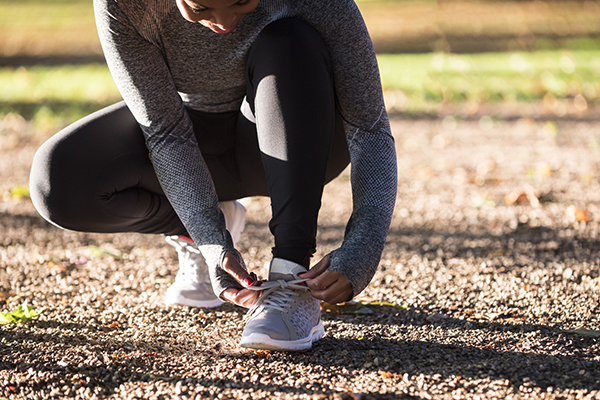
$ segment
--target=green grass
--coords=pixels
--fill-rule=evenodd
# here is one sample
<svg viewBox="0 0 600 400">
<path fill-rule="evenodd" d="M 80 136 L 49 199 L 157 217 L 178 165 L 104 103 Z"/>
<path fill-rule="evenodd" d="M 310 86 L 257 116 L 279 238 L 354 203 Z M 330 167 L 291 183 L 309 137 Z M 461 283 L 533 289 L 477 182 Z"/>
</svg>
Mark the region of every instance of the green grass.
<svg viewBox="0 0 600 400">
<path fill-rule="evenodd" d="M 582 95 L 588 105 L 600 105 L 600 51 L 549 51 L 506 53 L 487 53 L 468 55 L 437 54 L 401 55 L 380 55 L 379 60 L 384 90 L 401 92 L 408 100 L 407 111 L 428 109 L 443 103 L 462 103 L 467 102 L 488 103 L 511 102 L 533 102 L 551 98 L 556 99 L 571 99 Z"/>
<path fill-rule="evenodd" d="M 38 102 L 46 100 L 77 101 L 93 101 L 104 103 L 119 97 L 118 92 L 106 65 L 96 64 L 77 66 L 71 65 L 54 67 L 42 66 L 7 68 L 0 70 L 0 86 L 2 90 L 0 94 L 0 101 L 21 101 Z"/>
<path fill-rule="evenodd" d="M 406 100 L 400 110 L 406 112 L 419 112 L 437 107 L 445 103 L 459 104 L 464 103 L 535 102 L 547 99 L 572 99 L 578 96 L 583 97 L 589 105 L 600 105 L 600 51 L 541 51 L 528 53 L 488 53 L 469 55 L 457 55 L 438 53 L 411 55 L 379 54 L 382 83 L 385 91 L 402 95 Z M 87 114 L 117 101 L 121 98 L 105 65 L 5 68 L 0 70 L 0 119 L 10 113 L 15 113 L 50 129 L 72 122 Z"/>
<path fill-rule="evenodd" d="M 114 83 L 106 65 L 91 64 L 93 65 L 74 66 L 70 65 L 53 67 L 39 66 L 0 69 L 0 119 L 9 114 L 18 114 L 28 120 L 32 120 L 35 128 L 45 132 L 54 131 L 94 111 L 120 100 L 121 97 Z"/>
</svg>

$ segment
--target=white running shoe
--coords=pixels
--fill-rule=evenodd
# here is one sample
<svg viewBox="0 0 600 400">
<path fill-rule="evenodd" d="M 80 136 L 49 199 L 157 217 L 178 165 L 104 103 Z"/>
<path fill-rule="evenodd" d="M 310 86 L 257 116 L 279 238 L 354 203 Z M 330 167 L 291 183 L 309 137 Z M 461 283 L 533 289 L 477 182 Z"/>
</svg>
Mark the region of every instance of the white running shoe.
<svg viewBox="0 0 600 400">
<path fill-rule="evenodd" d="M 220 306 L 224 302 L 214 294 L 210 280 L 208 267 L 199 249 L 190 239 L 179 236 L 167 236 L 166 241 L 177 249 L 179 263 L 179 269 L 174 282 L 166 291 L 165 304 L 170 305 L 177 304 L 202 308 L 211 308 Z M 244 228 L 246 211 L 244 207 L 236 201 L 218 203 L 225 216 L 226 227 L 231 234 L 234 245 L 237 243 Z"/>
<path fill-rule="evenodd" d="M 248 312 L 245 318 L 247 322 L 242 334 L 240 345 L 245 348 L 291 351 L 298 351 L 312 348 L 312 343 L 322 338 L 324 334 L 324 327 L 321 321 L 320 302 L 311 296 L 309 288 L 300 284 L 308 279 L 299 279 L 297 275 L 307 270 L 302 266 L 287 260 L 276 258 L 271 261 L 268 281 L 257 287 L 250 287 L 254 290 L 265 290 L 257 302 Z"/>
<path fill-rule="evenodd" d="M 246 215 L 246 210 L 242 204 L 237 201 L 226 201 L 224 202 L 220 202 L 219 205 L 224 215 L 227 229 L 230 233 L 234 246 L 237 244 L 245 227 Z"/>
</svg>

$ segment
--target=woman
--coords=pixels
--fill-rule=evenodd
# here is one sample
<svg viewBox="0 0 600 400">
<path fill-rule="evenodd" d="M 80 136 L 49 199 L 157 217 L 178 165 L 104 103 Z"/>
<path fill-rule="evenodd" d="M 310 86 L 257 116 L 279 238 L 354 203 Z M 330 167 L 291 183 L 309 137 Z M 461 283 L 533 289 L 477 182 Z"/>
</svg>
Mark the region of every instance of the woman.
<svg viewBox="0 0 600 400">
<path fill-rule="evenodd" d="M 97 25 L 107 63 L 125 102 L 100 111 L 68 127 L 42 146 L 35 157 L 31 179 L 32 199 L 43 217 L 62 228 L 82 231 L 161 233 L 178 249 L 181 269 L 191 269 L 192 275 L 177 276 L 174 300 L 189 298 L 201 305 L 214 306 L 224 299 L 250 309 L 240 344 L 245 347 L 290 350 L 307 349 L 325 333 L 320 318 L 319 301 L 344 302 L 361 292 L 370 281 L 378 265 L 394 207 L 396 191 L 396 156 L 381 91 L 375 54 L 358 9 L 352 0 L 94 0 Z M 239 233 L 245 214 L 235 199 L 258 195 L 270 196 L 273 214 L 269 226 L 275 241 L 268 282 L 261 285 L 254 274 L 249 274 L 226 226 Z M 323 186 L 341 172 L 350 160 L 352 168 L 353 211 L 341 246 L 307 270 L 315 249 L 317 220 Z M 208 269 L 215 297 L 207 292 L 201 276 Z"/>
</svg>

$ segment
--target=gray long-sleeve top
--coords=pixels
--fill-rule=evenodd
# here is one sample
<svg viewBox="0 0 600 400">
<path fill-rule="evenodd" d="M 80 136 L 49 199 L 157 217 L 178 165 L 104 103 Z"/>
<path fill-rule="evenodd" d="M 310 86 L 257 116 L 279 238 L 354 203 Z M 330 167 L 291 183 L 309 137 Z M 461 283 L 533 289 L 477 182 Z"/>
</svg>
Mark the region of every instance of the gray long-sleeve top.
<svg viewBox="0 0 600 400">
<path fill-rule="evenodd" d="M 395 148 L 384 104 L 375 53 L 360 13 L 353 0 L 261 0 L 257 8 L 246 16 L 233 32 L 218 35 L 200 24 L 187 21 L 181 15 L 174 0 L 94 0 L 97 27 L 105 56 L 112 75 L 125 101 L 143 130 L 152 163 L 165 193 L 192 238 L 199 247 L 209 266 L 215 292 L 219 294 L 228 287 L 240 286 L 220 268 L 225 252 L 230 251 L 241 260 L 226 229 L 212 180 L 197 144 L 185 106 L 208 112 L 238 111 L 245 96 L 245 65 L 249 49 L 260 31 L 270 22 L 287 17 L 298 17 L 313 26 L 323 38 L 332 59 L 336 94 L 343 119 L 351 161 L 351 177 L 353 209 L 341 247 L 330 253 L 330 269 L 341 273 L 351 281 L 355 296 L 366 287 L 376 271 L 387 235 L 396 198 L 397 176 Z"/>
</svg>

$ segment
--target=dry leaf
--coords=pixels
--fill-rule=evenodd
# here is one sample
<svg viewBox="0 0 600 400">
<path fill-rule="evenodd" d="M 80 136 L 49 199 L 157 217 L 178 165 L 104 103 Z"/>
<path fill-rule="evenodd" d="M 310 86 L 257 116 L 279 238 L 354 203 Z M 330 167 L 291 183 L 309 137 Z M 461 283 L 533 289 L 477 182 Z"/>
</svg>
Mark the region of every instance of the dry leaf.
<svg viewBox="0 0 600 400">
<path fill-rule="evenodd" d="M 532 207 L 537 208 L 540 206 L 539 197 L 539 193 L 532 187 L 526 184 L 523 188 L 519 188 L 514 190 L 509 194 L 505 196 L 505 201 L 508 205 L 519 204 L 524 204 L 529 203 Z"/>
<path fill-rule="evenodd" d="M 110 328 L 118 328 L 119 324 L 119 323 L 115 321 L 116 322 L 112 322 L 110 326 Z"/>
<path fill-rule="evenodd" d="M 348 392 L 346 392 L 342 394 L 342 399 L 355 400 L 359 400 L 363 398 L 364 397 L 362 393 L 355 393 L 347 391 Z"/>
<path fill-rule="evenodd" d="M 539 176 L 544 177 L 548 177 L 552 174 L 552 170 L 549 164 L 545 162 L 542 162 L 537 164 L 537 172 Z"/>
<path fill-rule="evenodd" d="M 254 354 L 258 356 L 267 357 L 272 355 L 272 352 L 269 350 L 256 350 L 255 349 Z"/>
<path fill-rule="evenodd" d="M 52 261 L 49 261 L 48 263 L 48 267 L 52 269 L 56 269 L 62 272 L 64 272 L 68 269 L 66 267 L 60 264 L 58 264 Z"/>
<path fill-rule="evenodd" d="M 10 291 L 0 291 L 0 300 L 4 301 L 11 297 L 15 295 L 17 293 Z"/>
<path fill-rule="evenodd" d="M 398 375 L 388 371 L 379 371 L 379 374 L 385 378 L 392 378 L 397 376 Z"/>
<path fill-rule="evenodd" d="M 571 223 L 576 221 L 581 222 L 589 222 L 591 219 L 590 215 L 588 214 L 583 210 L 572 205 L 565 210 L 565 214 Z"/>
<path fill-rule="evenodd" d="M 485 318 L 491 321 L 492 321 L 499 317 L 503 315 L 502 313 L 488 313 L 484 314 Z"/>
<path fill-rule="evenodd" d="M 359 302 L 351 301 L 347 302 L 338 304 L 332 304 L 325 302 L 321 302 L 321 309 L 329 312 L 333 312 L 343 314 L 371 314 L 374 312 L 364 304 Z"/>
<path fill-rule="evenodd" d="M 380 306 L 386 306 L 397 307 L 405 309 L 408 309 L 408 306 L 389 302 L 373 301 L 374 302 L 369 302 L 363 303 L 367 305 Z"/>
<path fill-rule="evenodd" d="M 567 330 L 566 333 L 576 334 L 577 335 L 585 337 L 600 338 L 600 331 L 593 330 L 589 330 L 582 327 L 581 327 L 571 330 Z"/>
<path fill-rule="evenodd" d="M 427 317 L 426 320 L 431 323 L 435 323 L 448 318 L 449 317 L 441 313 L 436 313 Z"/>
</svg>

